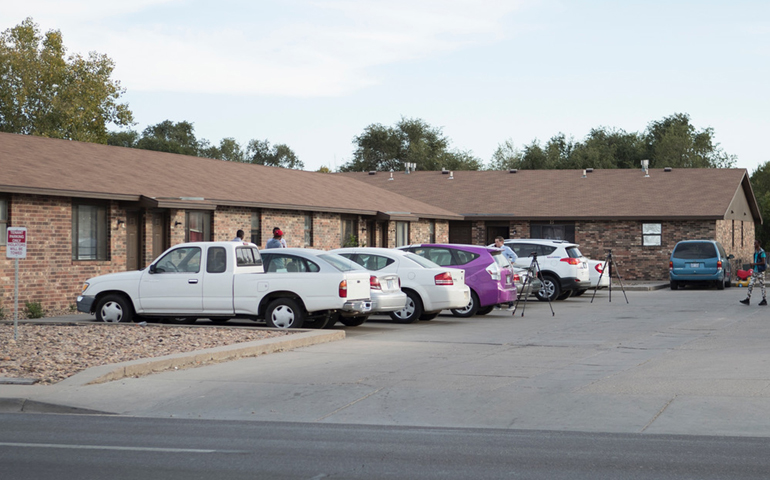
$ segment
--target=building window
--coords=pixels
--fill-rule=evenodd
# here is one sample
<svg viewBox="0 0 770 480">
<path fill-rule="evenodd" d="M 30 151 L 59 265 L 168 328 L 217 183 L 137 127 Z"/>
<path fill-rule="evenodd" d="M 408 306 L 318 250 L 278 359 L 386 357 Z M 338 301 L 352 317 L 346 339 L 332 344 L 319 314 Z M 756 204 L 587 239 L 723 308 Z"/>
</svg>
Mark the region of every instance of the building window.
<svg viewBox="0 0 770 480">
<path fill-rule="evenodd" d="M 250 241 L 257 245 L 261 245 L 261 232 L 260 215 L 260 211 L 256 210 L 251 212 L 251 222 Z"/>
<path fill-rule="evenodd" d="M 5 245 L 7 240 L 8 209 L 8 202 L 6 199 L 0 198 L 0 234 L 2 235 L 0 238 L 0 245 Z"/>
<path fill-rule="evenodd" d="M 731 220 L 732 224 L 731 233 L 731 248 L 734 248 L 735 246 L 735 221 L 733 220 Z"/>
<path fill-rule="evenodd" d="M 341 247 L 353 247 L 358 246 L 358 234 L 357 217 L 343 217 L 341 219 Z"/>
<path fill-rule="evenodd" d="M 313 246 L 313 217 L 312 213 L 308 213 L 304 215 L 304 226 L 305 230 L 304 235 L 304 244 L 307 248 L 307 246 Z"/>
<path fill-rule="evenodd" d="M 107 207 L 102 205 L 86 204 L 79 204 L 75 203 L 72 209 L 72 260 L 108 260 L 108 232 Z"/>
<path fill-rule="evenodd" d="M 404 246 L 409 244 L 409 222 L 397 221 L 396 224 L 396 247 Z"/>
<path fill-rule="evenodd" d="M 211 216 L 210 212 L 204 211 L 188 211 L 186 214 L 186 222 L 185 241 L 188 242 L 211 241 Z"/>
<path fill-rule="evenodd" d="M 531 238 L 538 239 L 562 240 L 573 243 L 575 242 L 575 226 L 574 222 L 558 223 L 545 223 L 531 222 L 530 226 L 531 230 Z"/>
<path fill-rule="evenodd" d="M 643 246 L 661 246 L 662 228 L 660 223 L 643 223 L 642 228 Z"/>
<path fill-rule="evenodd" d="M 435 220 L 431 220 L 429 223 L 428 227 L 429 233 L 429 243 L 436 243 L 435 228 Z"/>
</svg>

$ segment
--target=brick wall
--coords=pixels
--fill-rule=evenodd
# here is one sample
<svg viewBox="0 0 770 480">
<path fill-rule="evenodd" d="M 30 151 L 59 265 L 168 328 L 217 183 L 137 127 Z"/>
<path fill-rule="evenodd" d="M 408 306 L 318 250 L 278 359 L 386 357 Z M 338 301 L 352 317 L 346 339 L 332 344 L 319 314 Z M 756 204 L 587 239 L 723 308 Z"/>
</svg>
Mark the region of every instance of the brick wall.
<svg viewBox="0 0 770 480">
<path fill-rule="evenodd" d="M 212 241 L 229 241 L 234 239 L 238 230 L 243 230 L 245 233 L 245 239 L 248 240 L 251 228 L 251 215 L 252 209 L 244 207 L 219 207 L 213 212 L 212 219 Z"/>
<path fill-rule="evenodd" d="M 46 311 L 65 311 L 73 307 L 83 282 L 89 277 L 125 270 L 125 228 L 117 226 L 117 218 L 125 219 L 125 211 L 119 208 L 116 202 L 109 204 L 108 233 L 110 245 L 111 261 L 77 261 L 72 259 L 72 198 L 14 194 L 9 201 L 9 226 L 27 227 L 27 258 L 19 260 L 19 311 L 24 312 L 25 302 L 39 302 Z M 0 305 L 8 316 L 13 314 L 15 276 L 14 271 L 14 259 L 6 259 L 6 246 L 0 246 L 0 282 L 2 286 L 0 293 Z"/>
</svg>

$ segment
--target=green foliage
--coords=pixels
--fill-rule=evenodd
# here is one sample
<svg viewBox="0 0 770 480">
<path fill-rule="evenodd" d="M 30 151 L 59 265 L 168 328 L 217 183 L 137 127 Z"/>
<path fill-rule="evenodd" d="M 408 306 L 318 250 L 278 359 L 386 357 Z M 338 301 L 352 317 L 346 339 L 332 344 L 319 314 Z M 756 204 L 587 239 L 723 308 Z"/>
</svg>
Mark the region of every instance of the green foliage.
<svg viewBox="0 0 770 480">
<path fill-rule="evenodd" d="M 357 237 L 353 234 L 350 234 L 343 245 L 343 247 L 347 248 L 348 247 L 358 247 L 358 241 Z"/>
<path fill-rule="evenodd" d="M 560 133 L 551 138 L 544 146 L 536 140 L 518 150 L 511 139 L 498 146 L 490 161 L 489 169 L 500 170 L 513 168 L 528 169 L 639 168 L 641 159 L 650 159 L 650 167 L 699 168 L 729 168 L 735 165 L 736 157 L 725 153 L 713 139 L 714 135 L 713 128 L 698 130 L 691 124 L 689 115 L 678 113 L 650 123 L 644 133 L 629 133 L 622 130 L 600 127 L 592 129 L 583 141 L 576 141 Z"/>
<path fill-rule="evenodd" d="M 331 171 L 329 167 L 325 166 L 321 166 L 317 171 L 319 173 L 331 173 Z"/>
<path fill-rule="evenodd" d="M 136 148 L 195 156 L 199 153 L 200 145 L 194 134 L 194 129 L 192 123 L 184 121 L 176 123 L 167 120 L 158 124 L 149 126 L 143 131 L 141 136 L 136 143 Z"/>
<path fill-rule="evenodd" d="M 251 140 L 246 150 L 246 161 L 250 163 L 268 166 L 273 166 L 294 169 L 300 169 L 304 168 L 304 164 L 298 158 L 294 152 L 286 144 L 278 144 L 271 146 L 268 140 Z"/>
<path fill-rule="evenodd" d="M 372 171 L 404 170 L 406 163 L 415 163 L 418 170 L 440 170 L 444 168 L 451 170 L 479 170 L 482 166 L 481 161 L 472 155 L 471 151 L 449 150 L 449 139 L 445 137 L 439 127 L 432 127 L 420 119 L 402 118 L 394 127 L 387 127 L 380 124 L 370 124 L 361 135 L 354 137 L 353 143 L 356 147 L 351 161 L 340 167 L 340 171 Z"/>
<path fill-rule="evenodd" d="M 27 318 L 32 319 L 41 318 L 45 316 L 45 311 L 42 307 L 41 302 L 31 302 L 27 301 L 25 304 L 25 313 Z"/>
<path fill-rule="evenodd" d="M 755 236 L 766 249 L 770 242 L 770 162 L 766 162 L 755 170 L 750 177 L 752 187 L 757 200 L 761 215 L 765 223 L 755 225 Z"/>
<path fill-rule="evenodd" d="M 27 18 L 21 24 L 0 33 L 0 131 L 97 143 L 108 143 L 107 125 L 129 126 L 133 121 L 133 116 L 127 105 L 117 102 L 125 92 L 119 82 L 111 79 L 115 63 L 106 56 L 91 51 L 86 59 L 77 54 L 64 58 L 66 53 L 61 32 L 57 30 L 48 31 L 44 36 L 31 18 Z"/>
</svg>

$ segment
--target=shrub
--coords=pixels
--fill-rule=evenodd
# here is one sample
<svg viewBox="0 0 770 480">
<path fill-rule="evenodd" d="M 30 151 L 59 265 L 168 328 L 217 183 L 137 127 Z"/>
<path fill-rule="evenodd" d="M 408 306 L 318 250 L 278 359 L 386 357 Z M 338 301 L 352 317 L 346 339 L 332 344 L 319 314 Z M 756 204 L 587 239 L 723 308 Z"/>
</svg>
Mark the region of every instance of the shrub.
<svg viewBox="0 0 770 480">
<path fill-rule="evenodd" d="M 25 302 L 26 307 L 25 311 L 27 318 L 33 319 L 37 318 L 41 318 L 46 314 L 40 302 Z"/>
</svg>

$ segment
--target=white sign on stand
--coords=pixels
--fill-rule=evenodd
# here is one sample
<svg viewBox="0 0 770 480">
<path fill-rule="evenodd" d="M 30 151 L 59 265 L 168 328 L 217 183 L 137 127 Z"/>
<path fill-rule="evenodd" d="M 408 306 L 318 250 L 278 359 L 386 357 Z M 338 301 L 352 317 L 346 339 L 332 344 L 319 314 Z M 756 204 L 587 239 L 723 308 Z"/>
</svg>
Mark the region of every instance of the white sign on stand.
<svg viewBox="0 0 770 480">
<path fill-rule="evenodd" d="M 7 233 L 6 254 L 7 258 L 15 258 L 15 281 L 14 304 L 14 340 L 18 340 L 18 304 L 19 264 L 19 258 L 26 258 L 27 242 L 27 229 L 24 227 L 7 227 Z"/>
<path fill-rule="evenodd" d="M 7 258 L 26 258 L 27 242 L 27 229 L 24 227 L 7 227 L 7 250 L 6 254 Z"/>
</svg>

